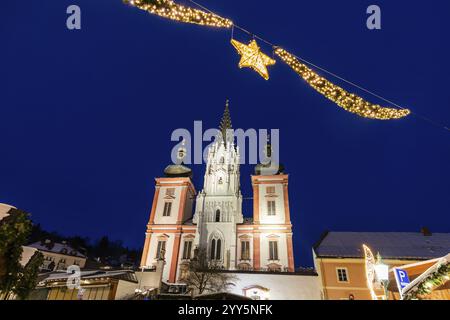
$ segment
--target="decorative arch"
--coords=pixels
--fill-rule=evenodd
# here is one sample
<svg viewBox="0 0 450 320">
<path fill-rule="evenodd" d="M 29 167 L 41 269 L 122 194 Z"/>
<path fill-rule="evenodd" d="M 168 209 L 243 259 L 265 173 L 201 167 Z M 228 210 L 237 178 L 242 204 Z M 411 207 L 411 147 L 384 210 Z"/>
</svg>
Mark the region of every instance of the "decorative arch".
<svg viewBox="0 0 450 320">
<path fill-rule="evenodd" d="M 273 272 L 281 272 L 282 270 L 282 265 L 275 263 L 271 263 L 267 265 L 268 271 Z"/>
<path fill-rule="evenodd" d="M 243 262 L 244 263 L 239 263 L 238 265 L 238 269 L 241 270 L 247 270 L 247 271 L 252 269 L 252 267 L 249 263 Z"/>
<path fill-rule="evenodd" d="M 210 260 L 223 260 L 224 239 L 223 234 L 217 230 L 210 235 L 209 244 L 209 252 L 208 250 Z"/>
<path fill-rule="evenodd" d="M 250 298 L 254 300 L 268 300 L 269 298 L 270 289 L 264 287 L 259 285 L 252 285 L 245 287 L 241 290 L 243 290 L 243 295 Z"/>
</svg>

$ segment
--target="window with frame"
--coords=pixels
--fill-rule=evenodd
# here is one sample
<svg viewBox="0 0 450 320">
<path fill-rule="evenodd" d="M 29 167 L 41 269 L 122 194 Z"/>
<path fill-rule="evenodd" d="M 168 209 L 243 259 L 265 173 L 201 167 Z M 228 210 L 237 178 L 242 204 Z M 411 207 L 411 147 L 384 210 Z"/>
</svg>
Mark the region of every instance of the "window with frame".
<svg viewBox="0 0 450 320">
<path fill-rule="evenodd" d="M 158 243 L 157 247 L 156 256 L 155 258 L 158 259 L 164 258 L 165 249 L 166 245 L 166 241 L 164 240 L 159 240 Z"/>
<path fill-rule="evenodd" d="M 191 259 L 191 253 L 192 245 L 193 241 L 191 240 L 186 240 L 184 243 L 183 253 L 183 257 L 182 258 L 186 260 L 189 259 Z"/>
<path fill-rule="evenodd" d="M 215 215 L 215 222 L 220 222 L 220 211 L 221 210 L 217 209 Z"/>
<path fill-rule="evenodd" d="M 266 187 L 266 193 L 269 194 L 275 194 L 275 186 L 270 186 Z"/>
<path fill-rule="evenodd" d="M 166 191 L 166 196 L 170 197 L 174 197 L 175 193 L 175 188 L 167 188 Z"/>
<path fill-rule="evenodd" d="M 272 240 L 270 241 L 269 242 L 269 260 L 279 260 L 278 257 L 278 241 Z"/>
<path fill-rule="evenodd" d="M 250 260 L 250 242 L 247 240 L 243 240 L 245 241 L 241 241 L 241 260 Z"/>
<path fill-rule="evenodd" d="M 171 212 L 172 204 L 172 202 L 166 202 L 164 203 L 163 216 L 170 216 Z"/>
<path fill-rule="evenodd" d="M 271 200 L 272 201 L 267 201 L 267 205 L 268 215 L 270 216 L 274 216 L 276 214 L 275 207 L 275 201 Z"/>
<path fill-rule="evenodd" d="M 213 260 L 220 260 L 221 258 L 221 239 L 214 239 L 211 241 L 210 254 L 210 259 Z"/>
<path fill-rule="evenodd" d="M 336 269 L 337 273 L 337 278 L 338 282 L 348 282 L 348 272 L 346 268 L 338 268 Z"/>
</svg>

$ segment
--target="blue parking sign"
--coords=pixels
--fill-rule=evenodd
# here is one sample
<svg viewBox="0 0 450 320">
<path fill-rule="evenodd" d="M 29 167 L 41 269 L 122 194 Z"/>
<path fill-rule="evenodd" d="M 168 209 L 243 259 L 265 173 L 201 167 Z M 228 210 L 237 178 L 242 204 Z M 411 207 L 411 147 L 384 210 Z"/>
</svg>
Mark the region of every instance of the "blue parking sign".
<svg viewBox="0 0 450 320">
<path fill-rule="evenodd" d="M 407 271 L 402 269 L 395 268 L 395 275 L 399 289 L 400 291 L 404 289 L 410 282 Z"/>
</svg>

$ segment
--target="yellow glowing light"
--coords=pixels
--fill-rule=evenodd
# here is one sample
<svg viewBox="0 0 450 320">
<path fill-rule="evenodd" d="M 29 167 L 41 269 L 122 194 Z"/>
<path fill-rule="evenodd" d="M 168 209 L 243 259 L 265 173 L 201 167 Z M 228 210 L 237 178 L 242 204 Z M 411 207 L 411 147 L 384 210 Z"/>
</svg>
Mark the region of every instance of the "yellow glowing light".
<svg viewBox="0 0 450 320">
<path fill-rule="evenodd" d="M 239 64 L 239 68 L 247 67 L 251 68 L 262 76 L 266 80 L 270 79 L 268 73 L 267 66 L 275 64 L 276 61 L 261 52 L 260 49 L 255 40 L 252 40 L 248 46 L 233 39 L 232 38 L 231 42 L 241 56 Z"/>
<path fill-rule="evenodd" d="M 215 14 L 177 4 L 171 0 L 124 0 L 124 2 L 137 7 L 150 13 L 166 18 L 182 22 L 222 28 L 230 28 L 234 23 L 230 20 L 219 16 Z"/>
<path fill-rule="evenodd" d="M 372 300 L 378 300 L 378 298 L 374 290 L 375 270 L 375 259 L 373 254 L 369 247 L 363 244 L 364 253 L 365 259 L 365 269 L 366 277 L 368 288 L 370 292 Z"/>
<path fill-rule="evenodd" d="M 406 109 L 400 109 L 384 107 L 373 104 L 354 94 L 348 92 L 342 88 L 332 83 L 326 79 L 320 76 L 301 62 L 291 54 L 281 48 L 276 48 L 275 53 L 310 85 L 317 91 L 347 111 L 367 118 L 383 120 L 398 119 L 406 116 L 410 114 L 410 110 Z"/>
</svg>

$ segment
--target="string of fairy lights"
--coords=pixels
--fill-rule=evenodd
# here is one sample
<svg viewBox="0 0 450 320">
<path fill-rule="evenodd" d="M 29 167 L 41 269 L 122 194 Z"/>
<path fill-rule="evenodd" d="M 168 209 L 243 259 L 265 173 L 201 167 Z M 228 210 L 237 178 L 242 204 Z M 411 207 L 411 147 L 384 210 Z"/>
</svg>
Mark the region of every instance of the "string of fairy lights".
<svg viewBox="0 0 450 320">
<path fill-rule="evenodd" d="M 322 68 L 318 68 L 343 81 L 391 104 L 397 107 L 385 107 L 372 103 L 357 95 L 349 92 L 321 76 L 305 64 L 317 67 L 280 47 L 251 33 L 247 30 L 237 25 L 231 20 L 220 16 L 192 0 L 187 0 L 201 9 L 193 8 L 181 5 L 172 0 L 123 0 L 123 2 L 161 17 L 181 22 L 219 28 L 232 29 L 231 43 L 241 56 L 239 68 L 247 67 L 252 69 L 265 79 L 269 80 L 268 66 L 274 65 L 276 61 L 263 53 L 255 40 L 260 40 L 271 46 L 275 55 L 286 64 L 315 90 L 347 111 L 366 118 L 383 120 L 398 119 L 408 116 L 411 111 L 396 104 L 332 73 Z M 235 27 L 251 35 L 253 39 L 247 45 L 232 38 Z M 416 114 L 424 120 L 450 131 L 450 128 L 440 124 L 430 119 Z"/>
</svg>

